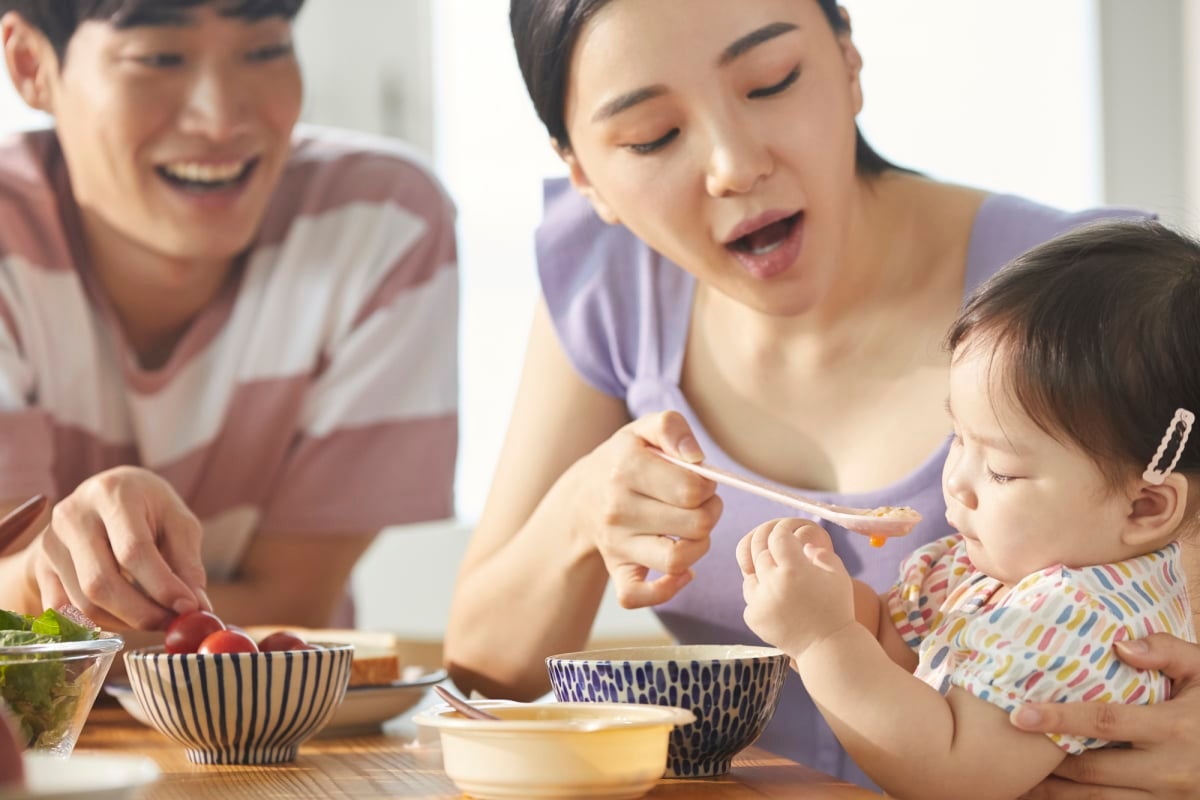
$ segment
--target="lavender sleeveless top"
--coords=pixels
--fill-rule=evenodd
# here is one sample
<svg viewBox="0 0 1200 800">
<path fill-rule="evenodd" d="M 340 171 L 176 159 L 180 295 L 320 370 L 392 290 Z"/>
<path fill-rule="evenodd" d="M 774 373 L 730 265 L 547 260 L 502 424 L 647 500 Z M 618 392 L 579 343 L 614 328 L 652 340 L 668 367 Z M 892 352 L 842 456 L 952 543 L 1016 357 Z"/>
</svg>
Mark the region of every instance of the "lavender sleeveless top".
<svg viewBox="0 0 1200 800">
<path fill-rule="evenodd" d="M 544 297 L 566 355 L 583 378 L 602 392 L 624 400 L 632 418 L 671 409 L 686 416 L 710 464 L 747 473 L 751 472 L 725 454 L 700 423 L 679 386 L 694 289 L 692 276 L 642 243 L 624 227 L 606 225 L 563 178 L 546 183 L 544 219 L 537 233 L 538 268 Z M 771 518 L 797 515 L 794 510 L 740 491 L 720 487 L 725 512 L 712 533 L 712 549 L 695 567 L 696 578 L 674 598 L 654 609 L 665 626 L 680 643 L 762 643 L 743 623 L 742 580 L 734 555 L 738 540 L 756 525 Z M 914 506 L 925 520 L 906 538 L 875 549 L 864 536 L 846 534 L 830 524 L 836 550 L 853 575 L 883 592 L 896 581 L 900 562 L 912 550 L 949 534 L 939 476 L 949 443 L 948 439 L 909 475 L 893 484 L 864 493 L 840 494 L 795 487 L 820 500 L 856 506 Z M 974 221 L 965 269 L 967 294 L 1009 260 L 1033 246 L 1081 224 L 1107 217 L 1145 216 L 1129 209 L 1099 209 L 1070 214 L 1012 196 L 992 195 L 985 199 Z M 817 769 L 866 786 L 873 785 L 844 752 L 807 695 L 797 675 L 791 673 L 780 708 L 757 745 Z"/>
</svg>

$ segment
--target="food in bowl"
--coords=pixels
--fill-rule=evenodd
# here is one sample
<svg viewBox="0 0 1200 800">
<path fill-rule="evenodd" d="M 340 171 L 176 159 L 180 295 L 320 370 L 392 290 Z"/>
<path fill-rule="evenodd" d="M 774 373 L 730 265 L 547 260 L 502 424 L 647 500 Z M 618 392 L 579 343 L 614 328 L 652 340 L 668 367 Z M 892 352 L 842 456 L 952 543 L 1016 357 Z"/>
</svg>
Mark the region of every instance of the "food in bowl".
<svg viewBox="0 0 1200 800">
<path fill-rule="evenodd" d="M 317 641 L 336 642 L 353 645 L 354 650 L 349 687 L 386 686 L 403 680 L 404 665 L 400 655 L 400 638 L 391 632 L 335 628 L 293 628 L 285 632 L 304 641 Z M 253 626 L 246 631 L 253 637 L 258 639 L 260 648 L 273 636 L 278 636 L 278 629 L 268 626 Z"/>
<path fill-rule="evenodd" d="M 129 684 L 149 723 L 166 736 L 183 745 L 190 762 L 206 764 L 268 764 L 294 760 L 299 746 L 326 725 L 343 699 L 349 678 L 353 648 L 347 644 L 315 643 L 311 649 L 267 652 L 167 653 L 163 647 L 140 648 L 124 655 Z"/>
<path fill-rule="evenodd" d="M 584 651 L 548 657 L 547 666 L 555 697 L 561 701 L 586 702 L 620 702 L 683 707 L 694 713 L 695 725 L 672 731 L 665 775 L 669 777 L 704 777 L 724 774 L 730 770 L 734 756 L 757 739 L 777 709 L 790 663 L 784 652 L 775 648 L 735 645 L 671 645 L 663 646 Z"/>
<path fill-rule="evenodd" d="M 49 609 L 35 617 L 0 610 L 0 695 L 16 722 L 18 742 L 31 749 L 48 751 L 64 756 L 71 753 L 114 657 L 124 644 L 116 634 L 100 632 L 81 615 Z"/>
<path fill-rule="evenodd" d="M 497 716 L 500 720 L 473 720 L 444 705 L 414 716 L 414 723 L 439 729 L 445 772 L 462 792 L 480 800 L 495 798 L 639 798 L 651 790 L 663 775 L 669 733 L 680 725 L 691 725 L 692 713 L 681 709 L 647 705 L 596 703 L 513 704 L 500 701 L 481 701 L 472 704 Z"/>
</svg>

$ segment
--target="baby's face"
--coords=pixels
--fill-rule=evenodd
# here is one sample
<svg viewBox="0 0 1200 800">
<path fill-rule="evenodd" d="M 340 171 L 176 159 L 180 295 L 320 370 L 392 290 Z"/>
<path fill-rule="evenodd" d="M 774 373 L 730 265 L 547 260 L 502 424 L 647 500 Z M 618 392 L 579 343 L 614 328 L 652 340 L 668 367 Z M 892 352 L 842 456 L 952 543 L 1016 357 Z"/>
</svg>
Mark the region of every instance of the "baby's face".
<svg viewBox="0 0 1200 800">
<path fill-rule="evenodd" d="M 996 380 L 1004 365 L 1001 359 L 992 362 L 990 348 L 968 346 L 957 351 L 951 364 L 949 406 L 955 436 L 942 474 L 948 522 L 965 537 L 969 557 L 980 570 L 1010 585 L 1027 575 L 1057 564 L 1076 567 L 1122 560 L 1132 555 L 1121 542 L 1121 532 L 1130 512 L 1131 499 L 1110 489 L 1092 459 L 1071 443 L 1059 441 L 1036 425 Z"/>
</svg>

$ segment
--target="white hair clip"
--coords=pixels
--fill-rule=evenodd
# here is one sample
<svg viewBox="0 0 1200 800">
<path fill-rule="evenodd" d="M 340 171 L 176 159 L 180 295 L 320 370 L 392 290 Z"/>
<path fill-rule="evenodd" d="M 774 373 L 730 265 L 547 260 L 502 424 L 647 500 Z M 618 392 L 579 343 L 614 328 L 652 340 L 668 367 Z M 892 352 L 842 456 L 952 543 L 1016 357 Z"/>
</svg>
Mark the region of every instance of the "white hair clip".
<svg viewBox="0 0 1200 800">
<path fill-rule="evenodd" d="M 1177 465 L 1192 429 L 1195 418 L 1194 413 L 1180 407 L 1175 413 L 1158 448 L 1142 476 L 1144 480 L 1156 485 L 1161 485 Z M 1159 463 L 1173 435 L 1177 425 L 1182 426 L 1180 442 L 1170 463 L 1165 469 L 1159 469 Z"/>
</svg>

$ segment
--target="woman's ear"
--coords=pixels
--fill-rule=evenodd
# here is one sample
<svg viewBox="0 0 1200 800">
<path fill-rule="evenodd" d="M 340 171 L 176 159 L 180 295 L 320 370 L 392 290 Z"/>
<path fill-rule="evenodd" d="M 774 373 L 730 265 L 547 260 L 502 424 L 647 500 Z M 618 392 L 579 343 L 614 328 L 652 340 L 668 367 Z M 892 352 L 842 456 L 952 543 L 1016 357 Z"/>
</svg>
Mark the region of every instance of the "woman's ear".
<svg viewBox="0 0 1200 800">
<path fill-rule="evenodd" d="M 600 195 L 591 183 L 578 160 L 569 147 L 564 147 L 557 140 L 552 139 L 551 144 L 558 155 L 568 167 L 570 182 L 577 191 L 589 200 L 597 214 L 608 224 L 617 224 L 621 221 Z"/>
<path fill-rule="evenodd" d="M 25 102 L 36 110 L 53 113 L 50 80 L 58 71 L 58 59 L 51 44 L 42 32 L 32 25 L 14 10 L 0 17 L 0 40 L 3 44 L 5 61 L 12 83 Z"/>
<path fill-rule="evenodd" d="M 837 36 L 838 41 L 851 83 L 851 91 L 856 114 L 862 111 L 863 104 L 863 96 L 861 82 L 861 73 L 863 62 L 861 54 L 852 40 L 851 25 L 849 13 L 844 7 L 840 7 L 839 12 L 844 24 L 844 29 Z"/>
<path fill-rule="evenodd" d="M 1188 495 L 1188 484 L 1186 476 L 1171 472 L 1160 486 L 1139 479 L 1121 539 L 1124 544 L 1141 549 L 1157 549 L 1173 540 L 1186 512 Z"/>
</svg>

